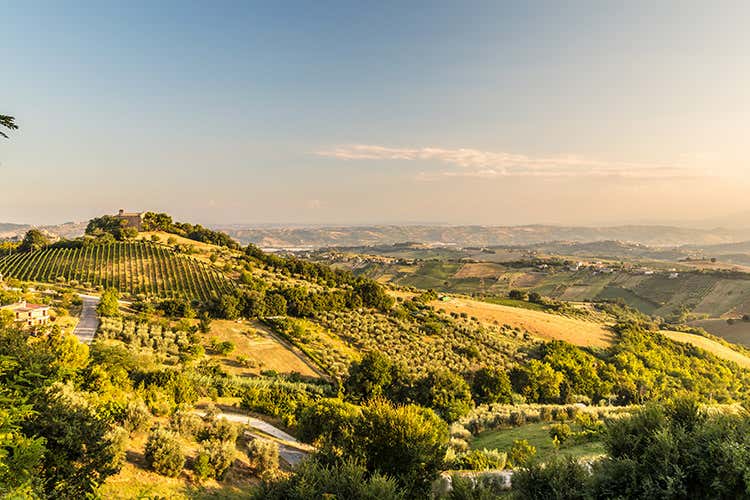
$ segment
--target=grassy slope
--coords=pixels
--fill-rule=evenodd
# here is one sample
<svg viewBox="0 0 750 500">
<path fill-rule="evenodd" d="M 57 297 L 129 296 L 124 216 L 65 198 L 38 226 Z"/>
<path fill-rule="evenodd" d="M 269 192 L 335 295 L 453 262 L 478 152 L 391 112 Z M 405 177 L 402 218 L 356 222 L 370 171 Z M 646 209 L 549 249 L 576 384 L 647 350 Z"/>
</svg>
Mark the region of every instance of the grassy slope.
<svg viewBox="0 0 750 500">
<path fill-rule="evenodd" d="M 678 342 L 689 343 L 710 352 L 718 357 L 734 362 L 745 368 L 750 368 L 750 358 L 720 343 L 706 337 L 699 335 L 687 333 L 671 331 L 662 331 L 662 333 L 669 338 Z"/>
<path fill-rule="evenodd" d="M 537 448 L 537 456 L 544 460 L 556 453 L 563 455 L 584 458 L 589 458 L 604 455 L 604 449 L 602 443 L 597 441 L 578 445 L 562 446 L 558 451 L 554 446 L 549 434 L 549 424 L 543 423 L 533 423 L 509 429 L 487 431 L 482 433 L 469 442 L 472 449 L 497 449 L 501 451 L 509 451 L 515 440 L 524 439 Z"/>
<path fill-rule="evenodd" d="M 144 456 L 144 448 L 147 437 L 147 432 L 140 432 L 133 435 L 128 442 L 126 452 L 127 460 L 119 473 L 108 478 L 99 490 L 101 497 L 108 499 L 126 499 L 141 498 L 156 499 L 160 498 L 171 499 L 203 499 L 216 498 L 235 499 L 248 498 L 247 491 L 258 481 L 248 471 L 249 465 L 247 456 L 238 450 L 235 460 L 223 481 L 207 480 L 201 484 L 187 466 L 178 477 L 169 478 L 147 469 Z M 184 441 L 183 445 L 189 457 L 193 458 L 197 455 L 199 447 L 196 442 Z"/>
<path fill-rule="evenodd" d="M 736 321 L 731 325 L 727 323 L 725 319 L 707 319 L 690 322 L 691 326 L 701 327 L 711 334 L 721 337 L 730 342 L 750 347 L 750 322 L 740 321 Z"/>
<path fill-rule="evenodd" d="M 235 349 L 227 355 L 213 354 L 207 344 L 206 351 L 210 358 L 218 360 L 222 366 L 227 372 L 240 376 L 250 376 L 259 374 L 262 370 L 274 370 L 279 373 L 289 373 L 296 372 L 308 376 L 317 376 L 315 364 L 301 352 L 294 352 L 287 347 L 286 343 L 280 341 L 262 324 L 255 322 L 251 325 L 245 322 L 241 323 L 227 320 L 216 320 L 211 323 L 211 332 L 207 339 L 215 339 L 219 341 L 230 341 L 235 345 Z M 249 367 L 242 366 L 237 360 L 237 356 L 244 356 L 251 362 Z"/>
<path fill-rule="evenodd" d="M 487 323 L 507 324 L 528 331 L 531 335 L 548 340 L 564 340 L 575 345 L 605 347 L 611 344 L 613 337 L 611 332 L 603 324 L 528 309 L 495 304 L 464 298 L 451 298 L 448 302 L 436 301 L 431 304 L 437 309 L 443 309 L 448 312 L 465 313 Z"/>
</svg>

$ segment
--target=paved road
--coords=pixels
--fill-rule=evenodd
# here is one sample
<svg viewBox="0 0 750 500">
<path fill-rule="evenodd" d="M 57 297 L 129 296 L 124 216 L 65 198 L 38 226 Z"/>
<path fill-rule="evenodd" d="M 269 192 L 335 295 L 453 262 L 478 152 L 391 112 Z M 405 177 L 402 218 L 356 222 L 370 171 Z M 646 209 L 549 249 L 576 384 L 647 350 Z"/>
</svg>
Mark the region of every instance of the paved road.
<svg viewBox="0 0 750 500">
<path fill-rule="evenodd" d="M 266 422 L 257 418 L 240 413 L 221 411 L 216 418 L 223 418 L 229 421 L 248 425 L 253 428 L 262 432 L 279 440 L 279 453 L 280 457 L 292 466 L 296 465 L 300 462 L 313 450 L 310 446 L 300 442 L 294 437 Z M 262 439 L 268 438 L 249 432 L 251 436 Z M 202 416 L 206 413 L 200 411 L 194 412 Z"/>
<path fill-rule="evenodd" d="M 82 343 L 90 343 L 93 339 L 99 325 L 99 319 L 96 311 L 96 307 L 99 301 L 99 298 L 95 296 L 85 295 L 80 295 L 83 301 L 83 303 L 79 321 L 73 332 Z"/>
</svg>

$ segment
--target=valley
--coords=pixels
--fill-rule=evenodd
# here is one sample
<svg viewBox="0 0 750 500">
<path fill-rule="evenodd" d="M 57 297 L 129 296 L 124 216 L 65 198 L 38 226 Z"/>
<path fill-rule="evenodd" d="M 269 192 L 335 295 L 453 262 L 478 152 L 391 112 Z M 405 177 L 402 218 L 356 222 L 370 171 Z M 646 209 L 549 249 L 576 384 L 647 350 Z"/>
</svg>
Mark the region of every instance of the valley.
<svg viewBox="0 0 750 500">
<path fill-rule="evenodd" d="M 434 419 L 419 423 L 445 433 L 441 469 L 465 472 L 507 468 L 512 476 L 529 454 L 550 462 L 558 456 L 599 461 L 606 453 L 602 431 L 611 415 L 637 411 L 646 401 L 689 391 L 704 403 L 721 409 L 750 397 L 750 355 L 746 350 L 690 325 L 729 325 L 723 317 L 744 311 L 747 292 L 743 270 L 696 268 L 696 262 L 678 262 L 553 254 L 549 248 L 446 249 L 407 244 L 369 254 L 327 249 L 295 255 L 265 253 L 255 246 L 221 245 L 202 240 L 228 241 L 207 230 L 170 222 L 165 213 L 146 217 L 160 223 L 159 228 L 127 234 L 96 229 L 80 239 L 51 241 L 33 232 L 0 257 L 4 304 L 19 299 L 48 302 L 62 319 L 67 307 L 85 311 L 77 336 L 88 344 L 81 391 L 129 409 L 110 421 L 128 430 L 124 443 L 126 453 L 118 473 L 102 484 L 100 491 L 114 498 L 155 494 L 178 498 L 208 498 L 216 494 L 238 499 L 260 484 L 258 464 L 243 450 L 270 439 L 280 465 L 271 466 L 276 477 L 286 477 L 300 466 L 298 454 L 324 453 L 326 440 L 342 439 L 322 433 L 339 407 L 356 426 L 368 411 L 402 412 L 429 408 Z M 157 438 L 181 450 L 183 466 L 171 473 L 146 456 Z M 291 446 L 263 433 L 267 424 L 303 442 Z M 54 337 L 60 322 L 30 334 L 48 342 L 72 342 Z M 202 473 L 199 457 L 234 457 Z M 220 415 L 248 415 L 249 426 Z M 185 411 L 205 415 L 197 420 L 185 416 Z M 205 436 L 228 432 L 223 441 Z M 89 317 L 94 309 L 99 325 Z"/>
</svg>

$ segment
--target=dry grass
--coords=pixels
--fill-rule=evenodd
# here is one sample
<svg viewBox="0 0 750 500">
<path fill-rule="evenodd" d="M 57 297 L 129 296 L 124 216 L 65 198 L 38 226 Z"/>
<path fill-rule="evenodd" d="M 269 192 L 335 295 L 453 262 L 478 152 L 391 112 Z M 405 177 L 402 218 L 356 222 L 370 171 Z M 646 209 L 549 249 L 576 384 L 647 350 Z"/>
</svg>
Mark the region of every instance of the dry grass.
<svg viewBox="0 0 750 500">
<path fill-rule="evenodd" d="M 176 245 L 184 245 L 193 248 L 194 253 L 189 255 L 194 258 L 211 264 L 210 256 L 215 253 L 221 255 L 227 252 L 232 253 L 228 249 L 208 243 L 201 242 L 190 239 L 174 234 L 158 231 L 154 232 L 140 232 L 137 239 L 145 240 L 150 242 L 153 235 L 159 236 L 159 243 L 163 244 L 167 244 L 168 239 L 173 238 Z M 226 262 L 224 258 L 219 258 L 213 265 L 219 266 Z"/>
<path fill-rule="evenodd" d="M 182 440 L 188 459 L 185 468 L 179 476 L 174 478 L 163 476 L 147 468 L 144 456 L 144 449 L 147 437 L 147 432 L 140 432 L 130 438 L 126 446 L 126 460 L 119 473 L 108 478 L 99 490 L 101 498 L 112 499 L 155 498 L 176 499 L 215 498 L 247 498 L 247 492 L 258 481 L 249 470 L 249 462 L 246 454 L 238 448 L 235 460 L 222 481 L 208 480 L 199 482 L 190 469 L 191 460 L 198 454 L 199 444 L 193 441 Z"/>
<path fill-rule="evenodd" d="M 750 322 L 744 321 L 737 319 L 730 325 L 725 319 L 705 319 L 691 322 L 690 325 L 705 329 L 709 333 L 721 337 L 729 342 L 742 345 L 746 347 L 750 347 Z"/>
<path fill-rule="evenodd" d="M 547 340 L 563 340 L 575 345 L 603 347 L 611 345 L 614 335 L 602 324 L 526 309 L 494 304 L 463 298 L 452 298 L 448 301 L 436 301 L 431 304 L 437 309 L 442 309 L 448 312 L 465 313 L 487 323 L 507 324 L 513 327 L 518 327 L 528 332 L 533 336 Z"/>
<path fill-rule="evenodd" d="M 288 346 L 285 342 L 281 341 L 264 326 L 258 323 L 237 322 L 226 320 L 216 320 L 211 323 L 211 332 L 207 337 L 208 341 L 215 339 L 220 342 L 229 341 L 233 343 L 235 348 L 231 353 L 224 355 L 213 353 L 207 344 L 206 349 L 208 356 L 220 362 L 222 366 L 227 372 L 241 376 L 257 375 L 264 370 L 274 370 L 279 373 L 289 373 L 296 372 L 308 376 L 318 376 L 314 363 L 305 356 L 302 352 Z M 244 366 L 237 360 L 238 356 L 243 356 L 249 360 L 248 366 Z"/>
<path fill-rule="evenodd" d="M 672 340 L 684 343 L 688 343 L 712 353 L 718 357 L 727 360 L 732 361 L 745 368 L 750 368 L 750 358 L 720 343 L 700 335 L 673 331 L 665 331 L 660 332 Z"/>
</svg>

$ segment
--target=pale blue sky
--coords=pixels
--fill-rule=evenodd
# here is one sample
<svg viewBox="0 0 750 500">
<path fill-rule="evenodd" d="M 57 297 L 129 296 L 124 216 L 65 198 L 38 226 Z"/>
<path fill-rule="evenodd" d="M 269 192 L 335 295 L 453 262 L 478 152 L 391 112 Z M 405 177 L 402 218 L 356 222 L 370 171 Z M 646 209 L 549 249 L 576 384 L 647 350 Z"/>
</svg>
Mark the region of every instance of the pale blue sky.
<svg viewBox="0 0 750 500">
<path fill-rule="evenodd" d="M 589 224 L 693 219 L 748 209 L 747 142 L 750 120 L 749 7 L 747 2 L 202 2 L 31 2 L 4 4 L 0 113 L 15 115 L 22 129 L 0 144 L 0 222 L 51 223 L 83 219 L 119 208 L 164 210 L 184 219 L 207 223 L 363 223 L 435 221 L 453 223 L 506 224 L 540 222 Z"/>
</svg>

